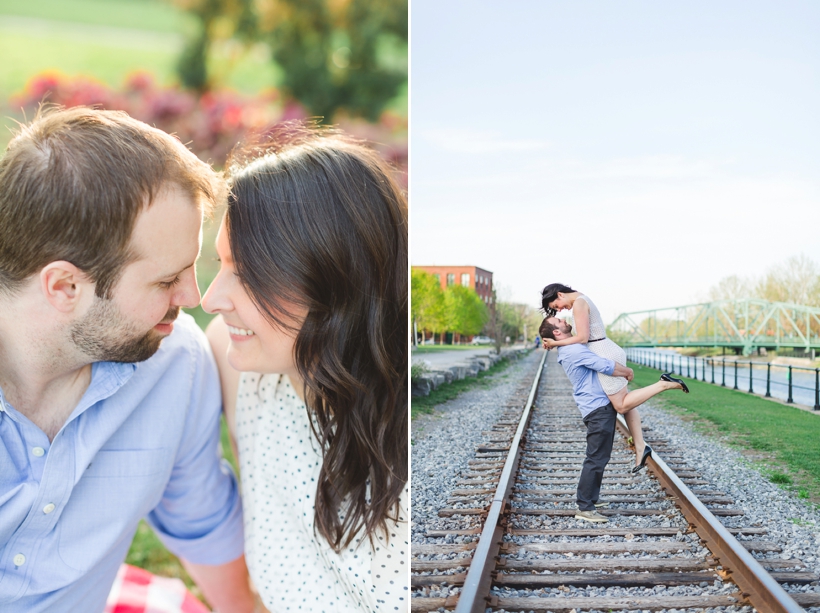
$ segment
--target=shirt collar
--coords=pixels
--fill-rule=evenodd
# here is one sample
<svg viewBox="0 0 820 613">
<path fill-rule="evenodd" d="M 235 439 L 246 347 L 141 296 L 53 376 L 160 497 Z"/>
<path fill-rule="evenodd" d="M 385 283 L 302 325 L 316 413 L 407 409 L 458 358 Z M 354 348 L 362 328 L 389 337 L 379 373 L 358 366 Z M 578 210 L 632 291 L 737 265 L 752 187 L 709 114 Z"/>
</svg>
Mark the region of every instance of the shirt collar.
<svg viewBox="0 0 820 613">
<path fill-rule="evenodd" d="M 133 363 L 97 362 L 92 364 L 91 382 L 75 408 L 66 421 L 67 424 L 95 404 L 110 397 L 130 380 L 139 365 Z M 0 401 L 3 411 L 11 415 L 12 411 L 17 415 L 24 417 L 7 403 L 2 389 L 0 389 Z"/>
<path fill-rule="evenodd" d="M 66 422 L 70 421 L 93 405 L 111 396 L 125 384 L 133 375 L 137 368 L 137 364 L 131 363 L 103 362 L 94 362 L 92 366 L 91 382 L 74 410 Z"/>
</svg>

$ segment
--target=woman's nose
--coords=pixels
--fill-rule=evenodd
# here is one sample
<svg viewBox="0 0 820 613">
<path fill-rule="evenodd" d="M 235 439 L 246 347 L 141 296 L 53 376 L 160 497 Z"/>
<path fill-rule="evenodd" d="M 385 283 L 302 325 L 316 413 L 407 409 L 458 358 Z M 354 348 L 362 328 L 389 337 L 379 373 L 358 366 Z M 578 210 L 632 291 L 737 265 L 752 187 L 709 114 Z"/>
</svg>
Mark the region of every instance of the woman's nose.
<svg viewBox="0 0 820 613">
<path fill-rule="evenodd" d="M 214 314 L 230 310 L 230 302 L 227 297 L 225 289 L 224 276 L 221 270 L 214 279 L 202 298 L 202 308 L 208 313 Z"/>
</svg>

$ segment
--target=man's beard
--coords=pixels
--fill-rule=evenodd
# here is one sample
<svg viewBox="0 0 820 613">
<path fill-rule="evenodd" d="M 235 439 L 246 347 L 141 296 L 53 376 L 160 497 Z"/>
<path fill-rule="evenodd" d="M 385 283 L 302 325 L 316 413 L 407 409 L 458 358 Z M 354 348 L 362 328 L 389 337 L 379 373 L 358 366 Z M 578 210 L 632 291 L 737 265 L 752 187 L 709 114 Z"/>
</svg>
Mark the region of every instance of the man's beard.
<svg viewBox="0 0 820 613">
<path fill-rule="evenodd" d="M 72 326 L 69 337 L 77 348 L 94 361 L 126 362 L 130 363 L 143 361 L 149 358 L 158 350 L 165 335 L 161 335 L 152 329 L 145 332 L 138 330 L 134 323 L 127 320 L 121 312 L 111 300 L 95 297 L 95 302 L 84 317 Z M 179 313 L 179 307 L 171 307 L 161 321 L 165 323 L 174 321 Z"/>
</svg>

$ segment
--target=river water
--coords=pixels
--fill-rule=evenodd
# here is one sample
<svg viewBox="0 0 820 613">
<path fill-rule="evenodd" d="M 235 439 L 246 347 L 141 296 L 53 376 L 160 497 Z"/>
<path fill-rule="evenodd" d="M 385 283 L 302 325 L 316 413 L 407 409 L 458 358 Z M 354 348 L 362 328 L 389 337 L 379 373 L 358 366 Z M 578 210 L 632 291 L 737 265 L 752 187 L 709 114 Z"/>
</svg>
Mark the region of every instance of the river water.
<svg viewBox="0 0 820 613">
<path fill-rule="evenodd" d="M 683 356 L 672 350 L 636 348 L 630 348 L 626 350 L 628 360 L 660 369 L 667 372 L 672 371 L 678 374 L 703 381 L 705 372 L 705 380 L 719 385 L 725 382 L 726 387 L 747 392 L 751 389 L 755 394 L 765 395 L 767 388 L 767 363 L 751 362 L 751 381 L 750 377 L 750 361 L 741 357 L 738 361 L 728 359 L 724 360 L 720 357 L 706 358 Z M 816 389 L 817 375 L 815 369 L 792 366 L 792 398 L 794 403 L 814 408 L 816 401 Z M 777 365 L 771 364 L 769 372 L 769 392 L 772 397 L 784 400 L 788 399 L 788 389 L 789 367 L 785 365 Z"/>
</svg>

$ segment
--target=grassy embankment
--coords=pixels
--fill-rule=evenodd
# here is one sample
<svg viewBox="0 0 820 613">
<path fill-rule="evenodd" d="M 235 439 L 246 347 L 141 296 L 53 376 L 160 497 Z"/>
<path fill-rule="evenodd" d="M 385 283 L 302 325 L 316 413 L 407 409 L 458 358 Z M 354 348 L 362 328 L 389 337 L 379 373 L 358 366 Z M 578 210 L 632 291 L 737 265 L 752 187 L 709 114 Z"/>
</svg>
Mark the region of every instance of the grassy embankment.
<svg viewBox="0 0 820 613">
<path fill-rule="evenodd" d="M 769 479 L 814 504 L 820 504 L 820 416 L 764 398 L 706 383 L 685 379 L 691 394 L 664 394 L 656 399 L 657 405 L 687 420 L 693 421 L 696 428 L 702 432 L 727 438 L 730 444 L 753 453 L 753 465 Z M 657 381 L 659 371 L 630 363 L 635 373 L 633 387 L 642 387 Z"/>
<path fill-rule="evenodd" d="M 440 345 L 421 345 L 412 349 L 412 354 L 437 353 L 442 351 L 461 350 L 477 350 L 484 349 L 488 351 L 493 349 L 493 345 L 472 345 L 468 344 L 462 345 L 453 345 L 444 344 Z"/>
</svg>

